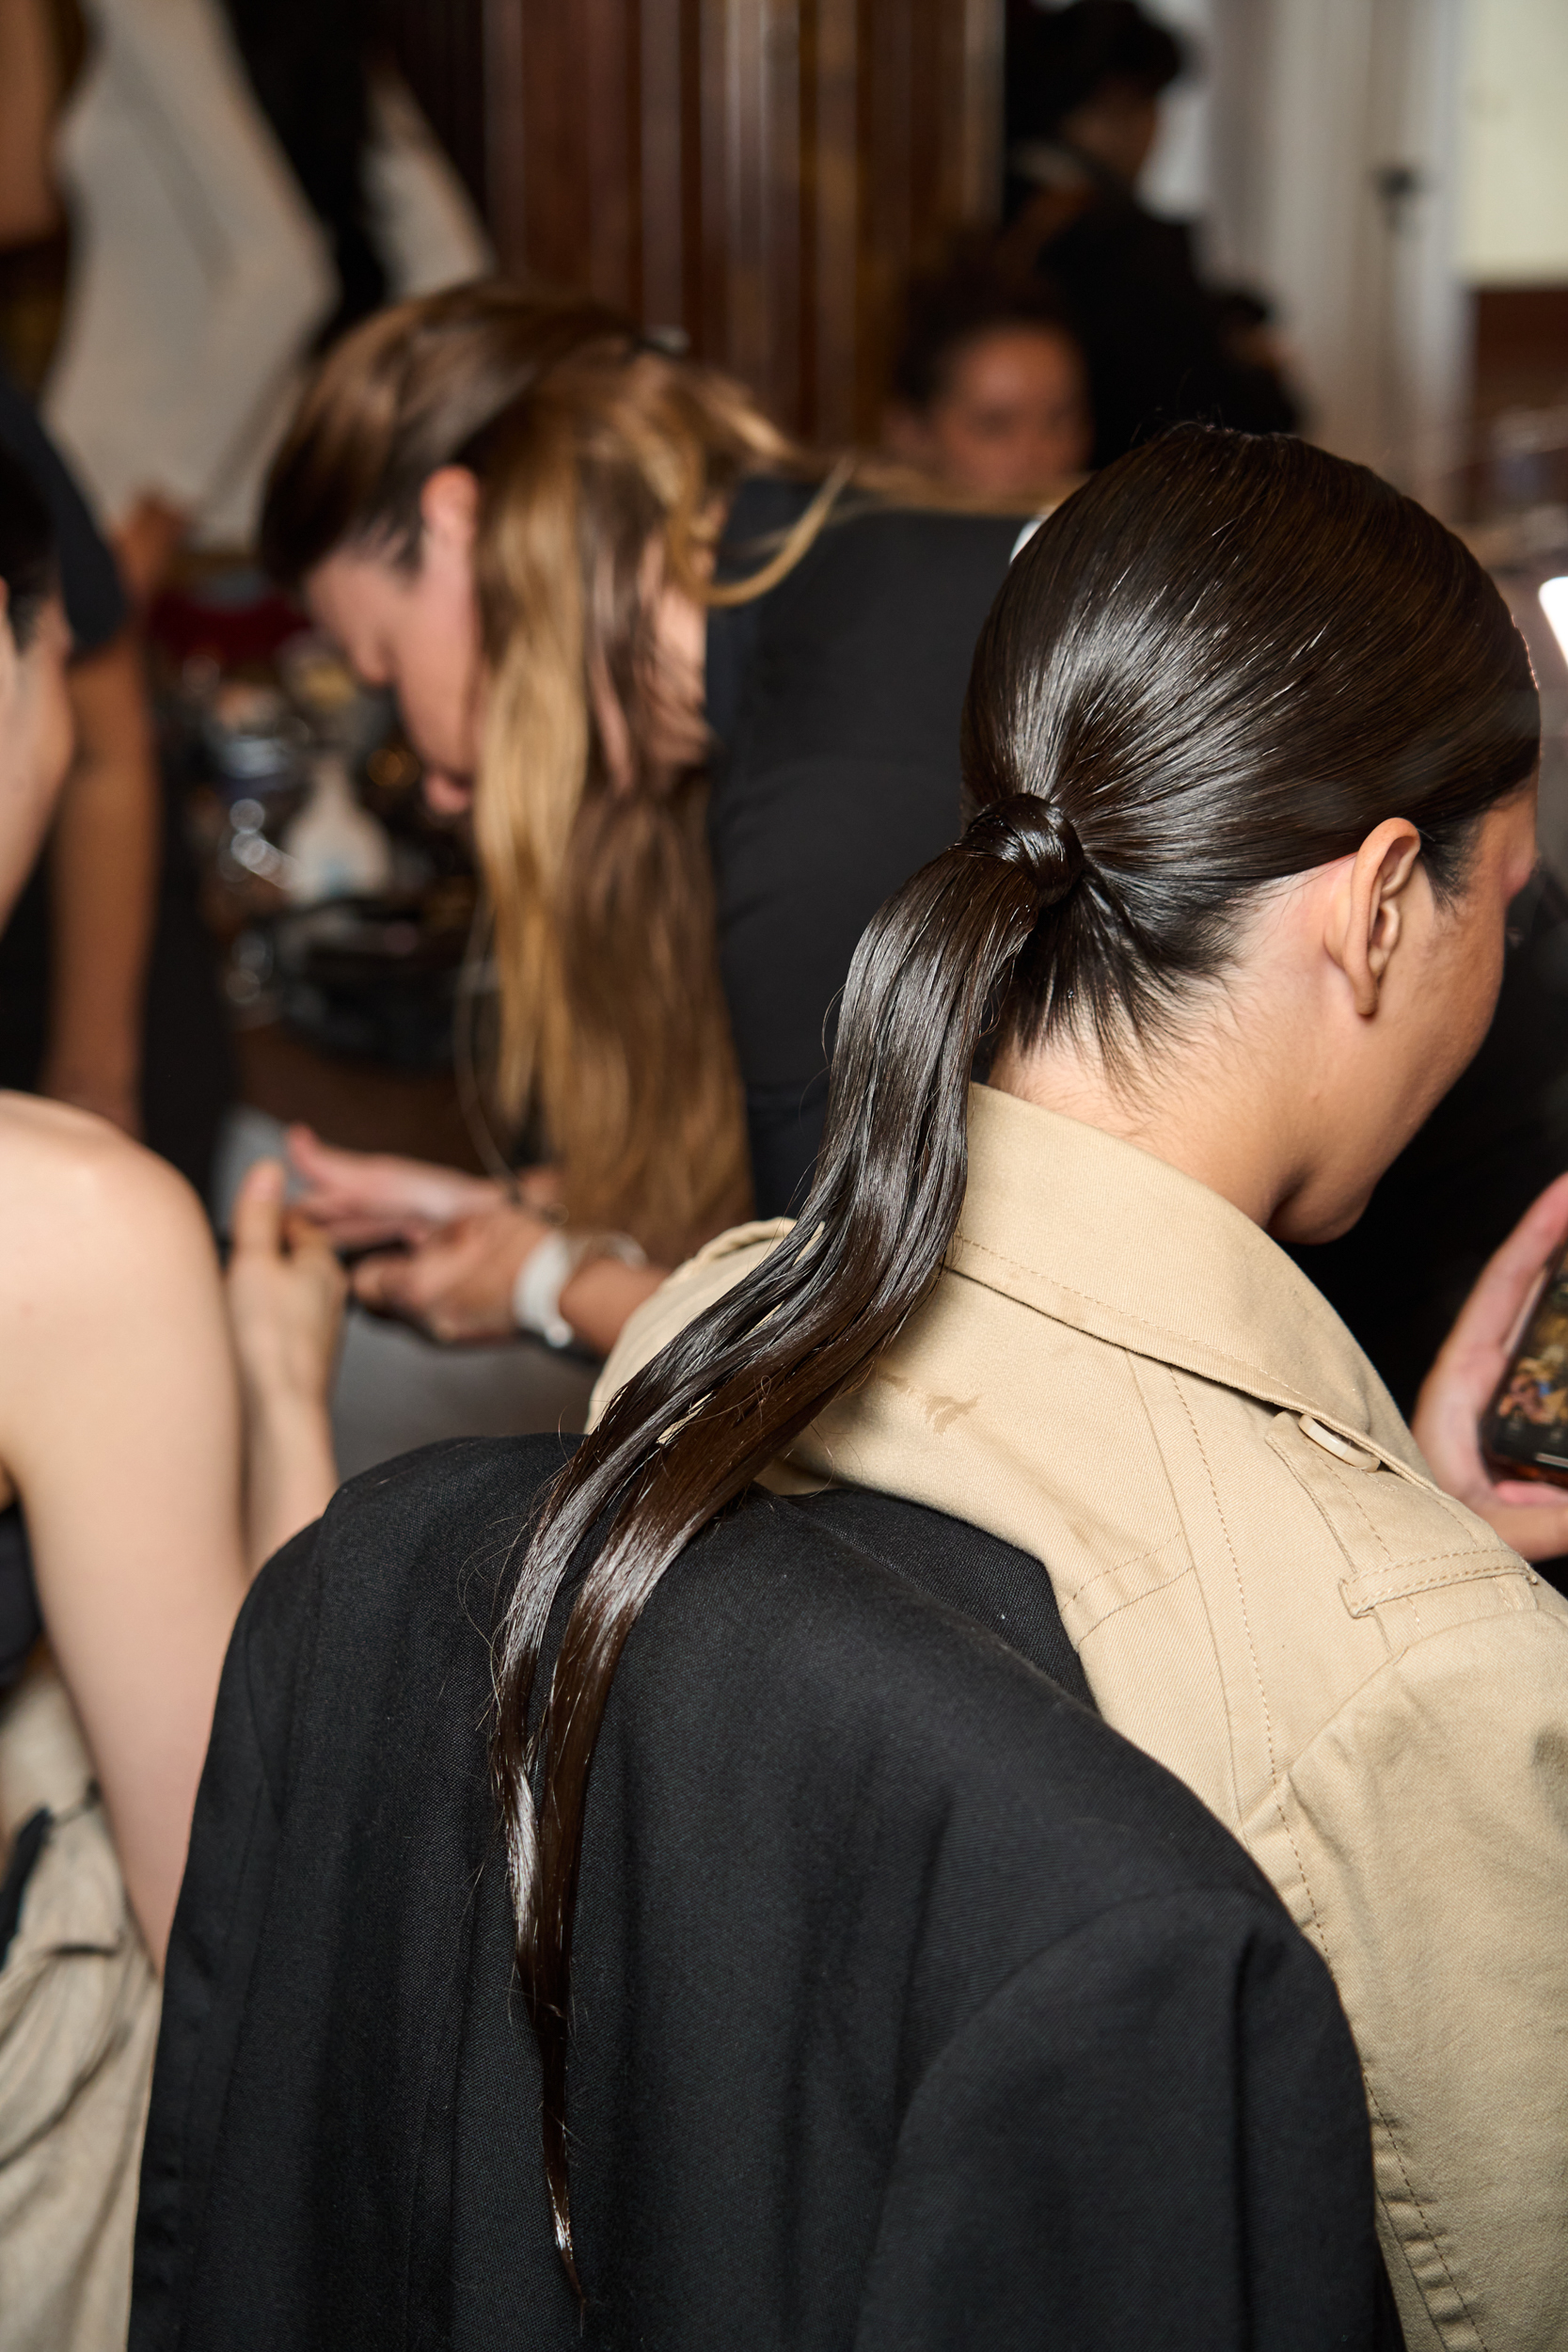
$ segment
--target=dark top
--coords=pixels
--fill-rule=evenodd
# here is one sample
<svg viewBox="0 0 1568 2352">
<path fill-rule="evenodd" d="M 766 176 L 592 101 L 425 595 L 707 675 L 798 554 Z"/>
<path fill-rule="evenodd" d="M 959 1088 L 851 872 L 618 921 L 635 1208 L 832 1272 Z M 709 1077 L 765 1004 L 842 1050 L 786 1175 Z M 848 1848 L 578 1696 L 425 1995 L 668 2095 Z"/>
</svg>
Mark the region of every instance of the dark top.
<svg viewBox="0 0 1568 2352">
<path fill-rule="evenodd" d="M 153 935 L 144 999 L 142 1115 L 144 1139 L 205 1194 L 222 1119 L 234 1091 L 228 1020 L 216 980 L 214 946 L 198 907 L 198 880 L 181 789 L 164 776 Z M 0 437 L 27 469 L 51 508 L 58 546 L 63 596 L 78 656 L 97 652 L 119 633 L 128 614 L 117 565 L 74 483 L 24 396 L 0 374 Z M 40 856 L 0 934 L 0 1085 L 28 1090 L 37 1086 L 46 1049 L 52 930 L 46 858 Z"/>
<path fill-rule="evenodd" d="M 54 529 L 64 604 L 78 656 L 98 651 L 118 634 L 127 619 L 128 610 L 114 556 L 104 541 L 77 485 L 43 429 L 24 394 L 0 371 L 0 442 L 24 468 L 49 508 Z"/>
<path fill-rule="evenodd" d="M 1250 1862 L 1197 1801 L 987 1629 L 987 1619 L 1061 1658 L 1038 1563 L 904 1502 L 751 1499 L 675 1565 L 625 1648 L 593 1770 L 575 1939 L 569 2111 L 578 2251 L 590 2302 L 581 2327 L 550 2239 L 538 2137 L 539 2070 L 513 1987 L 513 1929 L 484 1759 L 494 1596 L 531 1498 L 562 1457 L 555 1438 L 450 1444 L 357 1480 L 261 1574 L 227 1661 L 167 1964 L 137 2229 L 131 2352 L 376 2352 L 619 2345 L 643 2352 L 922 2352 L 922 2347 L 1307 2351 L 1379 2343 L 1369 2137 L 1355 2055 L 1325 1972 Z"/>
<path fill-rule="evenodd" d="M 0 1695 L 16 1683 L 42 1629 L 25 1527 L 20 1507 L 14 1505 L 0 1512 Z"/>
<path fill-rule="evenodd" d="M 1300 421 L 1296 406 L 1274 373 L 1235 356 L 1225 332 L 1235 300 L 1212 294 L 1200 281 L 1194 260 L 1189 224 L 1151 215 L 1115 176 L 1080 158 L 1098 182 L 1094 199 L 1037 249 L 1035 265 L 1063 295 L 1085 355 L 1095 427 L 1094 466 L 1102 466 L 1166 425 L 1196 419 L 1251 432 L 1291 431 Z"/>
<path fill-rule="evenodd" d="M 958 835 L 958 724 L 974 644 L 1023 520 L 881 508 L 830 525 L 801 563 L 758 604 L 713 612 L 708 625 L 707 710 L 719 745 L 710 814 L 721 970 L 743 1080 L 758 1215 L 788 1213 L 820 1144 L 826 1100 L 825 1032 L 861 932 L 882 900 Z M 793 521 L 811 494 L 800 485 L 764 481 L 744 485 L 732 511 L 722 563 L 726 574 L 755 568 L 767 534 Z"/>
<path fill-rule="evenodd" d="M 1568 893 L 1554 876 L 1543 870 L 1513 904 L 1499 1003 L 1491 1029 L 1475 1059 L 1382 1180 L 1358 1225 L 1338 1242 L 1291 1252 L 1360 1340 L 1407 1416 L 1424 1375 L 1485 1261 L 1542 1190 L 1568 1166 Z"/>
</svg>

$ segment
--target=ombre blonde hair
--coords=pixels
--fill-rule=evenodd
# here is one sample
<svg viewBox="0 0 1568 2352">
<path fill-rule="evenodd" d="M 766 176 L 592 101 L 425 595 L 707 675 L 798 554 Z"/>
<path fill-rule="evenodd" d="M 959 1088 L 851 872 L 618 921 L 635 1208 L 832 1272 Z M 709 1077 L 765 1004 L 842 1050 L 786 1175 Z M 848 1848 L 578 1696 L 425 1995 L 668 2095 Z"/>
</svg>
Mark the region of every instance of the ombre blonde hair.
<svg viewBox="0 0 1568 2352">
<path fill-rule="evenodd" d="M 335 347 L 308 389 L 272 472 L 262 521 L 262 553 L 274 572 L 295 582 L 343 546 L 418 566 L 422 485 L 442 465 L 470 467 L 481 484 L 474 574 L 487 689 L 474 803 L 475 844 L 492 924 L 500 1012 L 492 1085 L 498 1109 L 515 1124 L 534 1106 L 561 1165 L 566 1215 L 574 1226 L 620 1226 L 666 1263 L 749 1210 L 750 1180 L 741 1089 L 720 977 L 702 761 L 656 758 L 662 670 L 655 617 L 659 594 L 673 587 L 703 605 L 736 603 L 767 592 L 812 545 L 852 469 L 811 460 L 770 423 L 740 385 L 650 345 L 613 310 L 483 283 L 429 295 L 377 315 Z M 746 475 L 765 471 L 818 484 L 798 523 L 746 580 L 716 583 L 713 557 L 732 492 Z"/>
</svg>

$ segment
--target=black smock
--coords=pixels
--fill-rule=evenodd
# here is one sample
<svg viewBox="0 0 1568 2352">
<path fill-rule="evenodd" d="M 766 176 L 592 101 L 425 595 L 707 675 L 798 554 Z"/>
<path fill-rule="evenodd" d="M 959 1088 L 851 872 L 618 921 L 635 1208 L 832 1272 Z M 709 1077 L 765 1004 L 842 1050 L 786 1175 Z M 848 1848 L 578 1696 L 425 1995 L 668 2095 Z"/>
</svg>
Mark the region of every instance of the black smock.
<svg viewBox="0 0 1568 2352">
<path fill-rule="evenodd" d="M 1366 2114 L 1354 2050 L 1326 1972 L 1247 1857 L 1196 1799 L 1028 1661 L 1076 1667 L 1037 1562 L 909 1502 L 864 1495 L 750 1500 L 675 1564 L 625 1647 L 593 1768 L 575 1936 L 568 2100 L 576 2242 L 589 2305 L 581 2321 L 552 2246 L 539 2143 L 540 2073 L 513 1978 L 513 1927 L 484 1754 L 496 1595 L 531 1499 L 563 1456 L 553 1438 L 440 1446 L 357 1480 L 261 1575 L 227 1658 L 171 1946 L 143 2169 L 131 2352 L 377 2352 L 615 2345 L 644 2352 L 921 2352 L 921 2347 L 1306 2351 L 1384 2343 Z"/>
<path fill-rule="evenodd" d="M 1250 432 L 1293 431 L 1301 420 L 1295 404 L 1274 372 L 1238 358 L 1227 345 L 1227 298 L 1211 293 L 1197 277 L 1190 224 L 1148 213 L 1127 185 L 1094 160 L 1072 151 L 1074 164 L 1092 182 L 1092 199 L 1035 252 L 1035 269 L 1059 292 L 1084 350 L 1094 421 L 1094 466 L 1105 465 L 1166 426 L 1192 419 Z M 1015 201 L 1023 202 L 1036 191 L 1016 186 Z"/>
</svg>

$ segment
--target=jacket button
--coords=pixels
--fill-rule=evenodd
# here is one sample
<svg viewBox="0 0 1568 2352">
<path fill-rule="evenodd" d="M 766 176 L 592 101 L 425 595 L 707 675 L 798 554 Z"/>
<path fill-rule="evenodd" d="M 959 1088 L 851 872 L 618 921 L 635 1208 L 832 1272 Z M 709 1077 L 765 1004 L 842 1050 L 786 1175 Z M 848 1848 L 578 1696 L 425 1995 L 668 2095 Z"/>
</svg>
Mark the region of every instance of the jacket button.
<svg viewBox="0 0 1568 2352">
<path fill-rule="evenodd" d="M 1377 1471 L 1382 1466 L 1376 1455 L 1354 1443 L 1309 1415 L 1304 1414 L 1299 1417 L 1299 1424 L 1305 1435 L 1313 1442 L 1350 1467 L 1364 1471 Z"/>
</svg>

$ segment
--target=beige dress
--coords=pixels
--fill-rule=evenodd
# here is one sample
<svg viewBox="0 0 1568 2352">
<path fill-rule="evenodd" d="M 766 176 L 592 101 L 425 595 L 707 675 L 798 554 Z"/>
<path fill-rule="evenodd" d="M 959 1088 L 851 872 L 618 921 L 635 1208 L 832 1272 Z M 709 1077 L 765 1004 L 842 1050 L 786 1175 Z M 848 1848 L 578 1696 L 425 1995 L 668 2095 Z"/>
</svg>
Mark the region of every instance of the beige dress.
<svg viewBox="0 0 1568 2352">
<path fill-rule="evenodd" d="M 54 1816 L 52 1832 L 27 1881 L 18 1929 L 0 1976 L 0 2344 L 6 2352 L 122 2352 L 127 2331 L 141 2146 L 160 2012 L 160 1986 L 131 1915 L 93 1772 L 66 1695 L 53 1670 L 35 1670 L 0 1705 L 0 1852 L 37 1806 Z"/>
<path fill-rule="evenodd" d="M 1362 2058 L 1370 2109 L 1385 2249 L 1411 2352 L 1541 2352 L 1568 2345 L 1568 1606 L 1475 1516 L 1438 1491 L 1375 1372 L 1326 1302 L 1261 1230 L 1205 1186 L 1129 1144 L 985 1088 L 972 1092 L 970 1184 L 958 1235 L 933 1294 L 863 1387 L 822 1416 L 787 1456 L 789 1472 L 903 1494 L 985 1526 L 1042 1561 L 1100 1708 L 1110 1723 L 1183 1778 L 1246 1846 L 1333 1970 Z M 762 1259 L 783 1226 L 721 1236 L 632 1318 L 600 1384 L 601 1400 L 705 1305 Z"/>
</svg>

